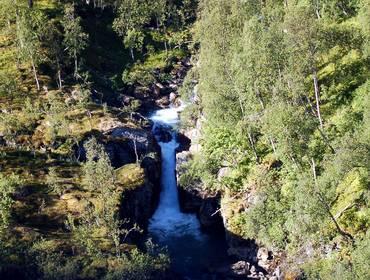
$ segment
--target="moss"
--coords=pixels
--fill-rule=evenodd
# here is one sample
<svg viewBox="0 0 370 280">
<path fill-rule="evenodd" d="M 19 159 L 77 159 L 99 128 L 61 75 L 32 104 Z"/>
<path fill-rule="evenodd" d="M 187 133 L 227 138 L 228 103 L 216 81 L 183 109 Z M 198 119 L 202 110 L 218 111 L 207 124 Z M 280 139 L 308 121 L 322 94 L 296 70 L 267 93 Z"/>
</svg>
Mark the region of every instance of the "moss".
<svg viewBox="0 0 370 280">
<path fill-rule="evenodd" d="M 353 233 L 366 232 L 366 230 L 370 225 L 370 219 L 368 215 L 370 212 L 366 205 L 366 193 L 368 188 L 367 184 L 368 176 L 368 172 L 363 168 L 356 168 L 347 174 L 347 175 L 337 188 L 337 199 L 333 205 L 332 210 L 335 216 L 339 218 L 340 223 L 344 225 L 349 232 Z"/>
<path fill-rule="evenodd" d="M 128 164 L 116 170 L 116 174 L 118 183 L 119 183 L 120 187 L 122 187 L 123 191 L 132 190 L 133 190 L 143 185 L 145 181 L 145 173 L 143 169 L 139 166 L 136 164 Z"/>
</svg>

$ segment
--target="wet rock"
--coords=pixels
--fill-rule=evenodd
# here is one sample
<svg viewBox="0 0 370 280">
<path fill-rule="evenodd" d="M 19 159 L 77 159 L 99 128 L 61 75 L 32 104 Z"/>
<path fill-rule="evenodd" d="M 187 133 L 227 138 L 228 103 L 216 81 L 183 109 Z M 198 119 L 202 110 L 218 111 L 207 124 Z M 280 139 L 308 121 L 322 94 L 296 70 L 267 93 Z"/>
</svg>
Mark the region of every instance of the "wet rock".
<svg viewBox="0 0 370 280">
<path fill-rule="evenodd" d="M 257 253 L 258 247 L 254 240 L 243 239 L 242 237 L 235 235 L 229 231 L 226 231 L 226 239 L 229 246 L 228 253 L 228 255 L 255 263 L 257 262 Z"/>
<path fill-rule="evenodd" d="M 176 150 L 177 153 L 183 152 L 184 151 L 188 151 L 190 148 L 191 144 L 191 140 L 185 135 L 181 133 L 178 133 L 176 136 L 176 138 L 179 143 L 179 145 L 177 149 Z"/>
<path fill-rule="evenodd" d="M 148 98 L 150 95 L 150 90 L 146 87 L 140 87 L 138 86 L 134 88 L 133 93 L 134 94 L 132 94 L 134 98 L 142 100 Z"/>
<path fill-rule="evenodd" d="M 258 249 L 257 256 L 258 259 L 263 262 L 267 262 L 270 258 L 269 255 L 269 251 L 265 248 L 262 247 Z"/>
<path fill-rule="evenodd" d="M 157 141 L 166 143 L 171 141 L 173 137 L 170 131 L 171 131 L 171 128 L 168 128 L 164 126 L 158 126 L 154 128 L 154 134 L 157 140 Z"/>
<path fill-rule="evenodd" d="M 202 197 L 200 196 L 196 190 L 188 188 L 189 189 L 183 188 L 180 185 L 179 190 L 179 199 L 181 211 L 189 213 L 198 213 L 203 201 Z"/>
<path fill-rule="evenodd" d="M 198 213 L 199 220 L 201 225 L 204 230 L 209 231 L 222 230 L 223 228 L 223 224 L 222 219 L 219 212 L 220 208 L 219 202 L 220 198 L 218 194 L 214 196 L 209 196 L 203 199 Z"/>
<path fill-rule="evenodd" d="M 122 94 L 120 94 L 118 98 L 118 100 L 121 104 L 126 106 L 131 104 L 133 101 L 134 99 L 135 101 L 134 97 L 128 95 Z"/>
<path fill-rule="evenodd" d="M 162 108 L 165 108 L 169 106 L 170 105 L 170 101 L 168 96 L 165 96 L 161 97 L 162 98 L 156 100 L 155 103 L 158 106 Z"/>
<path fill-rule="evenodd" d="M 146 179 L 142 186 L 137 187 L 133 190 L 129 190 L 124 192 L 123 196 L 123 200 L 120 207 L 121 219 L 125 220 L 129 219 L 129 225 L 125 226 L 131 226 L 135 224 L 139 225 L 141 229 L 146 229 L 148 225 L 150 218 L 154 212 L 155 208 L 158 205 L 154 199 L 154 193 L 156 189 L 152 183 L 147 180 Z"/>
<path fill-rule="evenodd" d="M 230 276 L 234 277 L 243 278 L 249 275 L 250 271 L 250 265 L 248 262 L 244 261 L 239 261 L 231 265 L 230 269 L 231 271 Z"/>
<path fill-rule="evenodd" d="M 176 93 L 175 92 L 171 92 L 169 96 L 169 100 L 171 104 L 172 103 L 173 104 L 177 98 L 178 97 Z"/>
<path fill-rule="evenodd" d="M 110 134 L 113 138 L 117 138 L 123 140 L 123 139 L 128 140 L 129 146 L 132 148 L 136 148 L 138 153 L 143 153 L 147 152 L 150 148 L 151 145 L 153 145 L 154 139 L 149 131 L 138 128 L 120 127 L 113 129 Z"/>
<path fill-rule="evenodd" d="M 178 85 L 175 83 L 170 83 L 168 87 L 172 89 L 173 90 L 177 90 L 178 89 Z"/>
<path fill-rule="evenodd" d="M 162 94 L 164 93 L 165 87 L 160 83 L 155 83 L 153 87 L 153 92 L 156 97 L 158 97 Z"/>
</svg>

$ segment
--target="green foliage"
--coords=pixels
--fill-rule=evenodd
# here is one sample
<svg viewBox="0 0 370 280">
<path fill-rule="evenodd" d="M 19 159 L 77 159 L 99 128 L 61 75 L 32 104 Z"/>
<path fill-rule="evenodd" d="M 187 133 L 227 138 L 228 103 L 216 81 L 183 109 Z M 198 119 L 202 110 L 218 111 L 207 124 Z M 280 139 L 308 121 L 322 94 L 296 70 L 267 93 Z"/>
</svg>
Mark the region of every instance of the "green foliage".
<svg viewBox="0 0 370 280">
<path fill-rule="evenodd" d="M 251 238 L 278 251 L 288 251 L 292 258 L 313 245 L 314 254 L 323 258 L 322 262 L 312 261 L 310 256 L 301 256 L 303 262 L 312 263 L 311 272 L 306 271 L 307 278 L 316 279 L 357 279 L 352 269 L 358 252 L 351 244 L 363 241 L 368 225 L 369 168 L 368 91 L 368 72 L 366 42 L 368 35 L 366 22 L 368 11 L 367 1 L 299 1 L 295 3 L 280 1 L 251 2 L 238 0 L 201 1 L 199 18 L 195 30 L 195 37 L 200 45 L 198 66 L 199 96 L 196 110 L 186 113 L 194 124 L 195 117 L 202 117 L 202 149 L 186 167 L 179 183 L 191 186 L 193 181 L 198 188 L 201 180 L 206 187 L 210 185 L 227 196 L 252 197 L 241 205 L 245 210 L 228 217 L 228 229 L 244 238 Z M 324 255 L 319 248 L 333 245 L 338 239 L 341 244 L 337 254 Z M 187 92 L 193 86 L 191 82 L 193 73 L 189 73 L 184 87 Z M 218 176 L 225 167 L 229 169 L 226 176 Z M 339 262 L 344 254 L 348 254 L 347 259 Z"/>
<path fill-rule="evenodd" d="M 168 52 L 164 51 L 154 54 L 149 55 L 143 62 L 139 62 L 135 63 L 132 67 L 127 69 L 123 72 L 122 79 L 125 84 L 130 85 L 138 85 L 147 87 L 149 86 L 159 80 L 159 82 L 168 80 L 169 79 L 165 76 L 165 71 L 171 66 L 172 62 L 180 59 L 184 57 L 184 52 L 180 50 L 173 50 Z M 163 73 L 156 75 L 157 70 L 163 71 Z"/>
<path fill-rule="evenodd" d="M 74 4 L 65 4 L 64 17 L 62 23 L 64 30 L 64 45 L 69 55 L 74 59 L 75 65 L 75 76 L 79 75 L 78 74 L 78 63 L 77 59 L 80 54 L 86 47 L 88 43 L 88 34 L 84 33 L 81 25 L 81 20 L 76 14 L 75 8 Z"/>
<path fill-rule="evenodd" d="M 22 182 L 19 177 L 15 175 L 11 175 L 7 176 L 0 173 L 0 234 L 1 236 L 8 227 L 11 221 L 11 211 L 14 201 L 12 196 L 16 189 Z"/>
<path fill-rule="evenodd" d="M 50 190 L 60 196 L 61 195 L 64 193 L 65 189 L 65 184 L 64 186 L 59 176 L 58 175 L 57 168 L 55 167 L 51 167 L 46 178 L 46 184 L 52 189 Z"/>
<path fill-rule="evenodd" d="M 117 260 L 116 266 L 111 270 L 108 273 L 104 279 L 109 280 L 130 279 L 134 280 L 139 279 L 139 280 L 154 279 L 166 270 L 169 266 L 169 261 L 168 257 L 165 253 L 160 251 L 150 243 L 146 243 L 148 253 L 144 254 L 136 249 L 132 250 L 129 255 L 125 255 L 121 257 Z"/>
<path fill-rule="evenodd" d="M 84 180 L 84 185 L 87 189 L 92 190 L 104 191 L 105 189 L 109 189 L 114 188 L 114 184 L 115 180 L 114 170 L 111 166 L 108 154 L 104 151 L 104 147 L 100 144 L 99 144 L 95 138 L 90 138 L 84 145 L 87 161 L 83 166 Z"/>
</svg>

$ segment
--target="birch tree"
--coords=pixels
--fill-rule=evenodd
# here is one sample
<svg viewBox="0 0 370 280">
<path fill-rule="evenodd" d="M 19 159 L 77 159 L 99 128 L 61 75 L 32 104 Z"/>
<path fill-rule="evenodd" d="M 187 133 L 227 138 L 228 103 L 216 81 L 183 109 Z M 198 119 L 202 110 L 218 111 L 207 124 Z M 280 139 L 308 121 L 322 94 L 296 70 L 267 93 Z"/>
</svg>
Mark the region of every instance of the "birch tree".
<svg viewBox="0 0 370 280">
<path fill-rule="evenodd" d="M 304 80 L 307 75 L 311 76 L 312 83 L 314 90 L 316 114 L 320 124 L 320 128 L 323 129 L 323 119 L 321 114 L 320 87 L 318 75 L 318 62 L 320 53 L 323 47 L 321 43 L 319 25 L 314 15 L 312 7 L 292 7 L 287 13 L 285 20 L 285 31 L 287 35 L 287 46 L 290 52 L 290 70 L 290 76 L 296 85 L 296 89 L 298 95 L 305 95 L 304 91 Z"/>
<path fill-rule="evenodd" d="M 87 47 L 88 43 L 88 34 L 84 33 L 81 24 L 81 18 L 77 16 L 75 8 L 73 4 L 66 4 L 64 12 L 64 17 L 62 23 L 64 30 L 64 43 L 65 49 L 69 55 L 74 61 L 74 75 L 76 79 L 78 76 L 78 71 L 79 67 L 78 62 L 78 58 L 82 51 Z"/>
<path fill-rule="evenodd" d="M 134 50 L 138 50 L 142 48 L 143 44 L 143 31 L 144 25 L 150 21 L 151 17 L 149 3 L 144 0 L 123 0 L 118 8 L 118 15 L 114 21 L 113 28 L 118 35 L 122 38 L 125 46 L 129 48 L 132 60 L 135 60 Z"/>
<path fill-rule="evenodd" d="M 36 84 L 38 90 L 40 90 L 40 84 L 38 76 L 37 67 L 38 65 L 44 58 L 41 48 L 41 43 L 40 38 L 45 29 L 45 24 L 47 21 L 45 17 L 42 12 L 35 10 L 30 10 L 26 9 L 21 11 L 17 23 L 17 41 L 18 51 L 19 57 L 22 62 L 31 64 L 32 70 Z"/>
</svg>

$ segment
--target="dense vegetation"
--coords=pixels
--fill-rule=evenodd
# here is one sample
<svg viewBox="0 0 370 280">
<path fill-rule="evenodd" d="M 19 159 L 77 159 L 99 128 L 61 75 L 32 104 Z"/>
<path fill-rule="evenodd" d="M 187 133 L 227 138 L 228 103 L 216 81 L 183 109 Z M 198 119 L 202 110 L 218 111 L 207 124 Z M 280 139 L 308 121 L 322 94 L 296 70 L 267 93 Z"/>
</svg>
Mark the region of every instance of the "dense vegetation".
<svg viewBox="0 0 370 280">
<path fill-rule="evenodd" d="M 155 278 L 166 270 L 169 264 L 168 255 L 151 243 L 135 245 L 131 234 L 143 231 L 132 221 L 121 218 L 119 206 L 125 195 L 126 190 L 145 184 L 144 170 L 139 164 L 147 154 L 115 170 L 103 143 L 111 140 L 103 133 L 116 124 L 133 129 L 144 129 L 145 123 L 140 119 L 134 119 L 132 112 L 140 109 L 141 102 L 130 95 L 135 87 L 146 87 L 147 92 L 154 83 L 165 80 L 177 62 L 189 54 L 185 42 L 189 40 L 189 27 L 195 18 L 195 0 L 175 1 L 160 0 L 156 1 L 104 0 L 95 1 L 25 0 L 0 0 L 0 279 L 43 279 L 144 279 Z M 122 102 L 122 94 L 130 96 L 129 102 Z"/>
<path fill-rule="evenodd" d="M 369 215 L 370 120 L 369 39 L 370 6 L 368 1 L 352 0 L 243 1 L 239 0 L 205 0 L 200 2 L 199 16 L 195 29 L 195 38 L 199 45 L 198 66 L 191 71 L 185 87 L 192 87 L 194 78 L 199 80 L 197 102 L 188 108 L 186 124 L 191 125 L 199 117 L 202 121 L 202 150 L 188 165 L 188 171 L 180 180 L 190 186 L 201 179 L 205 189 L 221 192 L 224 201 L 222 208 L 233 208 L 231 216 L 227 218 L 229 231 L 246 239 L 254 239 L 262 246 L 266 246 L 281 258 L 287 277 L 302 274 L 308 279 L 366 279 L 370 277 L 368 264 L 370 248 Z"/>
<path fill-rule="evenodd" d="M 188 75 L 182 90 L 184 98 L 192 101 L 183 114 L 185 126 L 191 126 L 200 121 L 202 129 L 201 150 L 188 164 L 180 183 L 189 187 L 202 185 L 206 191 L 221 193 L 221 210 L 228 231 L 242 239 L 252 239 L 273 252 L 287 278 L 302 277 L 308 279 L 369 279 L 370 239 L 369 181 L 370 153 L 370 85 L 369 74 L 370 46 L 370 5 L 368 0 L 153 0 L 100 0 L 82 1 L 54 0 L 0 0 L 0 278 L 51 279 L 153 279 L 162 277 L 171 262 L 165 252 L 150 242 L 136 246 L 130 239 L 130 234 L 143 232 L 138 225 L 121 218 L 118 209 L 125 191 L 143 185 L 145 173 L 136 154 L 136 160 L 115 169 L 103 144 L 109 140 L 104 131 L 115 124 L 142 130 L 143 122 L 132 117 L 134 111 L 142 109 L 143 100 L 136 99 L 137 95 L 152 91 L 154 85 L 168 80 L 178 61 L 191 55 L 196 63 Z M 188 95 L 197 82 L 197 97 Z"/>
</svg>

